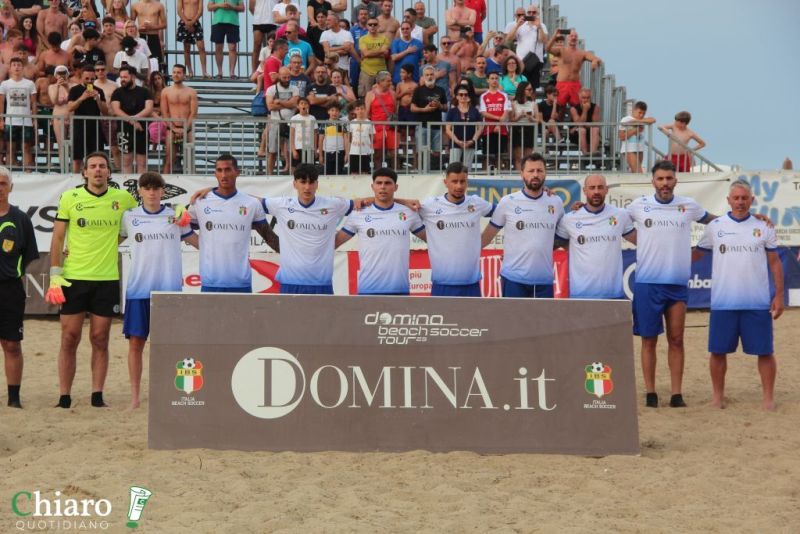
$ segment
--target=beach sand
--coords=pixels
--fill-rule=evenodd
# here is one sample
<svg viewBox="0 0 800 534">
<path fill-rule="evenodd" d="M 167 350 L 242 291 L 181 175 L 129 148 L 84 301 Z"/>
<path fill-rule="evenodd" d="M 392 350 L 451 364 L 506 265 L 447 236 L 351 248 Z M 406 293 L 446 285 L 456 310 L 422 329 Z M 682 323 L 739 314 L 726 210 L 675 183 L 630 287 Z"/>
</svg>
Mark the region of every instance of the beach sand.
<svg viewBox="0 0 800 534">
<path fill-rule="evenodd" d="M 549 455 L 483 455 L 461 452 L 436 454 L 420 451 L 399 454 L 307 453 L 249 453 L 211 450 L 153 451 L 147 450 L 147 364 L 144 372 L 142 409 L 128 411 L 127 344 L 116 321 L 112 327 L 111 363 L 105 396 L 111 409 L 94 409 L 89 404 L 90 388 L 88 331 L 80 348 L 71 410 L 54 409 L 58 394 L 56 358 L 60 332 L 56 319 L 27 320 L 22 395 L 24 410 L 5 408 L 5 389 L 0 396 L 0 477 L 3 489 L 0 504 L 0 532 L 15 532 L 19 517 L 12 514 L 9 502 L 16 492 L 40 490 L 48 498 L 58 489 L 65 497 L 108 499 L 114 504 L 106 532 L 125 532 L 129 486 L 138 485 L 154 491 L 136 532 L 198 533 L 299 532 L 721 532 L 800 532 L 800 408 L 800 310 L 789 310 L 776 324 L 776 352 L 778 356 L 777 413 L 764 413 L 760 407 L 761 394 L 755 359 L 740 354 L 731 358 L 727 377 L 728 408 L 722 411 L 709 408 L 710 392 L 706 348 L 708 313 L 695 311 L 687 316 L 686 342 L 687 354 L 684 393 L 689 409 L 639 409 L 641 456 L 584 457 Z M 669 397 L 664 338 L 659 343 L 658 389 L 663 403 Z M 641 391 L 637 340 L 636 345 L 638 387 Z"/>
</svg>

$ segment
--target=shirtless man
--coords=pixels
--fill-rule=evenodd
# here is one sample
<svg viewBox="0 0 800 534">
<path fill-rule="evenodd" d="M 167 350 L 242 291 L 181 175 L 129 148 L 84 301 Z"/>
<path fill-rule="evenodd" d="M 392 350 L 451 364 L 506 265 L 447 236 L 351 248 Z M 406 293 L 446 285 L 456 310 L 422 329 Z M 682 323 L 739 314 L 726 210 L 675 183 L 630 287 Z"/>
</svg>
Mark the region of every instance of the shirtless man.
<svg viewBox="0 0 800 534">
<path fill-rule="evenodd" d="M 413 122 L 415 118 L 411 111 L 410 107 L 414 91 L 418 85 L 413 79 L 413 66 L 409 65 L 403 65 L 400 70 L 400 82 L 396 84 L 395 89 L 396 100 L 398 103 L 398 120 Z M 413 133 L 413 125 L 409 129 L 409 135 Z"/>
<path fill-rule="evenodd" d="M 51 32 L 47 37 L 48 49 L 40 54 L 36 66 L 36 70 L 39 76 L 43 76 L 47 66 L 51 66 L 55 67 L 61 65 L 65 65 L 71 69 L 72 67 L 72 56 L 61 48 L 62 36 L 56 32 Z"/>
<path fill-rule="evenodd" d="M 558 103 L 560 107 L 568 103 L 573 106 L 579 105 L 579 92 L 581 87 L 580 72 L 583 62 L 589 61 L 593 71 L 603 61 L 589 51 L 577 49 L 578 35 L 575 29 L 572 29 L 567 38 L 567 44 L 559 49 L 554 47 L 559 32 L 555 32 L 548 44 L 547 51 L 560 58 L 556 85 L 558 92 Z"/>
<path fill-rule="evenodd" d="M 0 44 L 0 82 L 6 79 L 8 75 L 9 61 L 16 56 L 16 49 L 23 41 L 23 36 L 20 30 L 16 29 L 11 29 L 7 31 L 6 41 Z"/>
<path fill-rule="evenodd" d="M 61 65 L 54 68 L 50 66 L 45 69 L 48 71 L 53 68 L 53 83 L 48 86 L 45 92 L 51 103 L 52 109 L 52 126 L 59 149 L 59 158 L 63 158 L 65 155 L 63 143 L 68 127 L 68 123 L 67 118 L 71 115 L 68 107 L 69 99 L 69 91 L 74 84 L 69 81 L 69 71 L 65 66 Z"/>
<path fill-rule="evenodd" d="M 68 35 L 69 18 L 60 10 L 60 0 L 51 0 L 49 8 L 41 11 L 37 16 L 36 27 L 39 38 L 40 48 L 42 48 L 41 43 L 46 43 L 48 37 L 53 31 L 59 34 L 61 41 L 65 40 Z"/>
<path fill-rule="evenodd" d="M 143 36 L 146 41 L 151 52 L 150 57 L 158 59 L 159 69 L 162 73 L 166 71 L 166 66 L 164 62 L 163 49 L 161 42 L 161 31 L 167 28 L 165 7 L 157 0 L 139 0 L 131 6 L 131 17 L 136 20 L 139 31 Z"/>
<path fill-rule="evenodd" d="M 23 62 L 23 78 L 33 81 L 39 77 L 39 72 L 35 61 L 31 61 L 28 49 L 23 44 L 19 44 L 16 48 L 16 57 L 20 58 Z"/>
<path fill-rule="evenodd" d="M 102 22 L 103 24 L 103 29 L 100 40 L 98 42 L 97 46 L 105 55 L 105 64 L 110 67 L 113 64 L 114 58 L 118 52 L 122 50 L 121 42 L 122 38 L 115 30 L 115 20 L 111 17 L 104 17 Z"/>
<path fill-rule="evenodd" d="M 687 111 L 681 111 L 675 115 L 675 122 L 658 126 L 659 130 L 669 137 L 670 141 L 669 145 L 668 158 L 676 166 L 676 172 L 691 172 L 693 162 L 692 153 L 701 149 L 707 145 L 694 131 L 688 128 L 688 125 L 691 120 L 691 114 Z M 689 143 L 694 140 L 696 144 L 694 147 L 689 147 Z"/>
<path fill-rule="evenodd" d="M 390 42 L 395 38 L 400 26 L 400 22 L 392 16 L 392 10 L 393 4 L 392 0 L 384 0 L 381 4 L 381 14 L 377 17 L 378 23 L 378 33 L 383 34 L 388 38 Z"/>
<path fill-rule="evenodd" d="M 173 84 L 162 91 L 160 104 L 162 116 L 167 119 L 184 119 L 184 121 L 168 122 L 168 129 L 166 141 L 166 158 L 163 173 L 167 174 L 171 173 L 178 147 L 182 146 L 183 140 L 191 140 L 192 121 L 197 116 L 198 106 L 197 92 L 183 83 L 186 73 L 186 67 L 177 63 L 172 69 L 172 78 Z"/>
<path fill-rule="evenodd" d="M 203 15 L 203 0 L 177 0 L 177 7 L 179 19 L 178 26 L 176 32 L 176 41 L 183 43 L 184 63 L 187 67 L 189 78 L 194 76 L 190 54 L 191 45 L 196 45 L 199 55 L 202 74 L 203 78 L 210 78 L 206 66 L 206 52 L 204 44 L 204 37 L 203 30 L 200 20 Z"/>
<path fill-rule="evenodd" d="M 461 72 L 465 72 L 470 68 L 474 66 L 475 58 L 477 57 L 478 51 L 480 45 L 475 41 L 473 28 L 464 26 L 465 31 L 461 33 L 462 39 L 454 44 L 451 51 L 454 56 L 458 58 Z"/>
<path fill-rule="evenodd" d="M 449 75 L 450 87 L 454 88 L 460 78 L 461 72 L 460 68 L 461 64 L 459 58 L 452 53 L 452 48 L 455 43 L 447 34 L 441 38 L 440 45 L 441 52 L 437 55 L 439 60 L 449 63 L 451 67 Z"/>
<path fill-rule="evenodd" d="M 451 40 L 455 42 L 463 39 L 462 28 L 474 28 L 477 16 L 476 11 L 465 6 L 465 0 L 454 0 L 454 6 L 446 11 L 445 18 L 447 33 Z"/>
</svg>

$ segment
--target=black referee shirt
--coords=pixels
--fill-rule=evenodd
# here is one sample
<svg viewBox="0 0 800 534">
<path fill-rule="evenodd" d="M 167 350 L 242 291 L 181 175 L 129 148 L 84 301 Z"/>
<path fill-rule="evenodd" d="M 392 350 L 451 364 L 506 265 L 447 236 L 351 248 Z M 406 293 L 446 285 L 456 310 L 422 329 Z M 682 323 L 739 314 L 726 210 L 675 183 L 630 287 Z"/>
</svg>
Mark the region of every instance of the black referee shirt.
<svg viewBox="0 0 800 534">
<path fill-rule="evenodd" d="M 0 281 L 5 281 L 10 279 L 21 278 L 26 268 L 31 262 L 39 257 L 38 249 L 32 223 L 29 217 L 15 206 L 10 206 L 9 212 L 0 217 Z"/>
</svg>

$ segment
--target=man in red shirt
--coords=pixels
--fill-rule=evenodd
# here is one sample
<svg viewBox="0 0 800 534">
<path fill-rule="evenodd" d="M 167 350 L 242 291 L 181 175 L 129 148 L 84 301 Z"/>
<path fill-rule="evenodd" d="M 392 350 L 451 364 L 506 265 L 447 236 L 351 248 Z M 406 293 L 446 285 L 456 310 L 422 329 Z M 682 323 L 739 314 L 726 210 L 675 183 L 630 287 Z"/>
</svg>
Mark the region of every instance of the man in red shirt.
<svg viewBox="0 0 800 534">
<path fill-rule="evenodd" d="M 263 64 L 263 86 L 265 95 L 268 88 L 276 83 L 278 79 L 278 72 L 283 63 L 283 61 L 288 52 L 288 42 L 284 39 L 276 39 L 272 48 L 272 54 L 266 58 Z"/>
<path fill-rule="evenodd" d="M 499 90 L 499 74 L 494 72 L 487 75 L 488 90 L 480 95 L 479 110 L 485 122 L 504 122 L 509 120 L 509 115 L 512 108 L 510 100 L 506 93 Z M 484 161 L 484 169 L 491 158 L 495 160 L 497 168 L 502 168 L 504 161 L 509 163 L 510 159 L 507 153 L 507 141 L 508 131 L 505 125 L 500 126 L 487 126 L 484 131 L 482 140 L 484 144 L 483 149 L 487 156 Z"/>
</svg>

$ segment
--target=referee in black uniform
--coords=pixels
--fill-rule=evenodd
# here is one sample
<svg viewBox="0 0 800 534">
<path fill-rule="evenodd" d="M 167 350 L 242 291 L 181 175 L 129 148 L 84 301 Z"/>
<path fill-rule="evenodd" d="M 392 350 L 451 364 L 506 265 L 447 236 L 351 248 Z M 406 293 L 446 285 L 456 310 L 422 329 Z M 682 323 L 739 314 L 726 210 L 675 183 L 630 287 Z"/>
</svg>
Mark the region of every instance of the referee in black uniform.
<svg viewBox="0 0 800 534">
<path fill-rule="evenodd" d="M 32 224 L 29 216 L 8 202 L 13 185 L 11 173 L 6 167 L 0 166 L 0 339 L 5 359 L 5 371 L 8 388 L 8 406 L 21 408 L 20 389 L 23 367 L 21 344 L 23 336 L 23 321 L 26 299 L 26 294 L 22 281 L 26 267 L 35 259 L 39 258 L 38 249 Z"/>
</svg>

